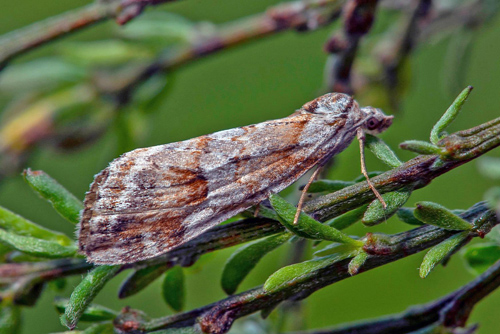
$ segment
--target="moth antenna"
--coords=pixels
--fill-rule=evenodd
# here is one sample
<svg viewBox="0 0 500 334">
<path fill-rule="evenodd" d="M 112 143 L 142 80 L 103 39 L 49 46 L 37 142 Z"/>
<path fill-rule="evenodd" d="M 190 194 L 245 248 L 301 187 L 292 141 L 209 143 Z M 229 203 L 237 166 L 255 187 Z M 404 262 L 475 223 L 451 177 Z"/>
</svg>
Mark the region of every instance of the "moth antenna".
<svg viewBox="0 0 500 334">
<path fill-rule="evenodd" d="M 364 152 L 365 134 L 362 128 L 358 128 L 357 133 L 357 138 L 359 142 L 360 151 L 361 163 L 361 169 L 362 173 L 365 177 L 370 188 L 377 198 L 381 203 L 384 209 L 386 209 L 387 205 L 381 195 L 374 186 L 369 177 L 367 173 L 364 156 Z"/>
<path fill-rule="evenodd" d="M 315 180 L 321 169 L 321 166 L 318 166 L 307 183 L 304 187 L 301 194 L 299 201 L 297 205 L 297 210 L 294 219 L 293 223 L 295 226 L 298 222 L 300 214 L 301 213 L 303 204 L 308 190 L 313 181 Z"/>
</svg>

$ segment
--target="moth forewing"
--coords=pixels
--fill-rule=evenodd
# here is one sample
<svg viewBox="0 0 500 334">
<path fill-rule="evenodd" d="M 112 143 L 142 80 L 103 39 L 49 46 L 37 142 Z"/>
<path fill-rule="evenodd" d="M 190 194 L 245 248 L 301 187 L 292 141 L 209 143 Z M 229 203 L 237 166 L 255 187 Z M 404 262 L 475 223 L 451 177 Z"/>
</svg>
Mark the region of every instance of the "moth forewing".
<svg viewBox="0 0 500 334">
<path fill-rule="evenodd" d="M 375 109 L 361 109 L 349 95 L 332 93 L 325 95 L 305 104 L 302 108 L 288 117 L 224 131 L 180 142 L 140 149 L 129 152 L 116 159 L 104 170 L 97 175 L 85 199 L 85 207 L 80 224 L 79 237 L 79 249 L 87 256 L 89 261 L 98 264 L 117 264 L 137 262 L 160 255 L 192 239 L 215 225 L 264 200 L 271 194 L 281 191 L 313 167 L 324 162 L 347 147 L 356 135 L 358 128 L 367 126 L 366 121 L 375 117 L 387 117 Z"/>
</svg>

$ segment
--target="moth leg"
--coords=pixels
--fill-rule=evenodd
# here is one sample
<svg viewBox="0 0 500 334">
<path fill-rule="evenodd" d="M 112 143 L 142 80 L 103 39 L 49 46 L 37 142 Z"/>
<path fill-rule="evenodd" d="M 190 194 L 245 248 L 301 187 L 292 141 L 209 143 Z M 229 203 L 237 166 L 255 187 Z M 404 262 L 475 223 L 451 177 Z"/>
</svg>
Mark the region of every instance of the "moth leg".
<svg viewBox="0 0 500 334">
<path fill-rule="evenodd" d="M 301 194 L 297 207 L 297 210 L 294 219 L 293 223 L 295 226 L 298 222 L 300 214 L 302 210 L 302 206 L 303 206 L 308 189 L 312 183 L 316 178 L 320 171 L 322 166 L 318 166 L 307 183 L 304 187 Z"/>
<path fill-rule="evenodd" d="M 254 217 L 257 217 L 260 211 L 260 204 L 263 202 L 258 202 L 260 203 L 257 203 L 254 213 Z"/>
<path fill-rule="evenodd" d="M 376 189 L 370 179 L 367 173 L 364 157 L 364 150 L 365 134 L 362 128 L 358 128 L 357 133 L 357 138 L 359 142 L 361 161 L 361 169 L 362 173 L 365 177 L 370 188 L 377 198 L 381 203 L 384 209 L 388 206 L 387 205 L 381 195 Z"/>
</svg>

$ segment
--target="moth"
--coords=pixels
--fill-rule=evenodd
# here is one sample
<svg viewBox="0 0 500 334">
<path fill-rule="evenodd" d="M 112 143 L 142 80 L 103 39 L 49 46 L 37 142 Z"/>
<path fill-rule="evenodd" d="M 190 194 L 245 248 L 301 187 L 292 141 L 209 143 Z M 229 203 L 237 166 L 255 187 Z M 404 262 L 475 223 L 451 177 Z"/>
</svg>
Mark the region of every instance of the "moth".
<svg viewBox="0 0 500 334">
<path fill-rule="evenodd" d="M 288 117 L 218 132 L 179 142 L 133 150 L 112 161 L 108 167 L 96 175 L 86 196 L 78 233 L 79 251 L 87 256 L 88 261 L 97 264 L 121 264 L 137 262 L 160 255 L 194 238 L 215 225 L 263 201 L 272 194 L 281 191 L 315 166 L 321 167 L 333 156 L 344 150 L 357 135 L 361 140 L 364 133 L 378 134 L 388 128 L 392 122 L 392 116 L 387 116 L 379 109 L 371 107 L 360 108 L 357 102 L 350 96 L 338 93 L 329 93 L 309 102 Z"/>
</svg>

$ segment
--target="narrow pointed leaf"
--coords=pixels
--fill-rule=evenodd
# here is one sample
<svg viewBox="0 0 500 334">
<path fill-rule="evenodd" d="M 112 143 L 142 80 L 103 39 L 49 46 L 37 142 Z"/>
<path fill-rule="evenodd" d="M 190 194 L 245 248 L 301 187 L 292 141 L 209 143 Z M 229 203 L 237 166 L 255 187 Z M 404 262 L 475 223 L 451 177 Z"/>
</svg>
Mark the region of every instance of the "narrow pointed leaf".
<svg viewBox="0 0 500 334">
<path fill-rule="evenodd" d="M 360 252 L 360 248 L 349 244 L 332 243 L 314 253 L 314 257 L 323 257 L 331 255 L 335 255 L 340 256 L 343 258 L 354 257 Z"/>
<path fill-rule="evenodd" d="M 71 294 L 70 299 L 66 307 L 64 315 L 61 316 L 61 323 L 65 326 L 72 330 L 75 328 L 78 322 L 88 306 L 109 280 L 117 273 L 121 266 L 109 266 L 105 265 L 96 267 L 89 272 Z"/>
<path fill-rule="evenodd" d="M 445 229 L 452 230 L 471 230 L 473 226 L 446 208 L 436 203 L 430 202 L 420 202 L 416 204 L 414 212 L 415 217 L 425 223 L 431 225 L 437 226 Z"/>
<path fill-rule="evenodd" d="M 475 275 L 479 275 L 486 271 L 493 264 L 500 259 L 500 246 L 493 243 L 482 243 L 480 244 L 472 245 L 466 248 L 464 253 L 462 254 L 465 261 L 469 270 Z"/>
<path fill-rule="evenodd" d="M 113 323 L 109 322 L 104 322 L 106 323 L 101 323 L 95 324 L 89 327 L 82 332 L 82 334 L 113 334 L 115 333 Z M 73 331 L 69 333 L 69 334 L 73 333 Z"/>
<path fill-rule="evenodd" d="M 279 217 L 277 213 L 273 210 L 263 205 L 260 205 L 259 208 L 259 216 L 279 221 Z"/>
<path fill-rule="evenodd" d="M 332 227 L 324 225 L 305 214 L 301 212 L 299 220 L 297 224 L 293 224 L 295 213 L 297 209 L 292 205 L 279 196 L 274 194 L 270 196 L 270 201 L 273 207 L 282 219 L 281 221 L 286 228 L 299 236 L 312 239 L 326 240 L 362 246 L 363 243 L 354 239 Z"/>
<path fill-rule="evenodd" d="M 257 240 L 241 247 L 233 253 L 226 263 L 222 274 L 221 283 L 223 290 L 229 295 L 233 294 L 237 289 L 239 285 L 255 266 L 259 262 L 261 258 L 284 243 L 289 240 L 292 235 L 291 233 L 281 233 L 266 238 Z"/>
<path fill-rule="evenodd" d="M 310 193 L 328 192 L 332 192 L 337 191 L 346 187 L 354 184 L 355 182 L 351 181 L 329 180 L 317 180 L 319 181 L 314 181 L 310 186 L 307 192 Z"/>
<path fill-rule="evenodd" d="M 441 148 L 438 147 L 430 143 L 424 141 L 414 140 L 409 140 L 403 142 L 399 145 L 401 149 L 408 150 L 419 154 L 428 155 L 435 155 L 435 154 L 439 155 L 443 153 L 441 149 Z"/>
<path fill-rule="evenodd" d="M 448 254 L 454 251 L 456 247 L 462 243 L 468 236 L 470 232 L 467 231 L 456 234 L 440 243 L 429 250 L 425 256 L 420 267 L 419 273 L 421 278 L 425 278 L 435 266 L 441 262 Z"/>
<path fill-rule="evenodd" d="M 159 265 L 149 266 L 135 271 L 131 274 L 123 281 L 119 291 L 118 295 L 120 299 L 129 297 L 139 292 L 148 286 L 170 268 L 170 265 L 160 264 Z"/>
<path fill-rule="evenodd" d="M 380 201 L 376 199 L 370 203 L 364 215 L 362 220 L 363 224 L 368 226 L 372 226 L 380 223 L 385 221 L 397 212 L 397 210 L 405 204 L 409 198 L 411 194 L 411 190 L 402 190 L 383 194 L 382 197 L 388 206 L 385 208 L 383 207 Z"/>
<path fill-rule="evenodd" d="M 20 236 L 0 229 L 0 242 L 14 249 L 35 257 L 52 258 L 58 258 L 71 257 L 76 254 L 76 246 L 63 246 L 56 242 L 39 239 L 31 237 Z"/>
<path fill-rule="evenodd" d="M 352 181 L 355 183 L 364 182 L 366 181 L 366 177 L 362 174 L 361 174 Z M 367 174 L 370 179 L 383 173 L 383 171 L 371 171 L 367 173 Z"/>
<path fill-rule="evenodd" d="M 323 257 L 291 265 L 280 269 L 271 275 L 266 281 L 264 285 L 264 289 L 269 292 L 275 292 L 309 279 L 316 274 L 317 271 L 325 267 L 349 257 L 352 254 L 348 253 L 341 254 L 337 253 L 336 254 Z"/>
<path fill-rule="evenodd" d="M 93 322 L 103 321 L 107 320 L 111 320 L 115 318 L 119 313 L 115 311 L 100 305 L 94 304 L 90 304 L 84 311 L 80 318 L 80 321 Z M 54 302 L 56 310 L 59 314 L 64 314 L 69 302 L 69 299 L 59 299 Z"/>
<path fill-rule="evenodd" d="M 345 229 L 360 220 L 363 216 L 368 206 L 368 204 L 362 206 L 347 212 L 343 214 L 325 222 L 324 224 L 335 228 L 339 230 Z"/>
<path fill-rule="evenodd" d="M 0 306 L 0 333 L 11 334 L 16 334 L 20 333 L 21 321 L 21 310 L 19 306 L 13 305 Z"/>
<path fill-rule="evenodd" d="M 453 121 L 457 116 L 466 100 L 473 88 L 472 86 L 469 86 L 460 93 L 440 119 L 434 126 L 431 131 L 430 137 L 430 141 L 434 144 L 436 144 L 443 138 L 441 134 Z"/>
<path fill-rule="evenodd" d="M 410 225 L 415 225 L 419 226 L 424 225 L 424 223 L 416 218 L 413 213 L 414 209 L 412 208 L 400 208 L 396 213 L 398 218 L 403 222 Z"/>
<path fill-rule="evenodd" d="M 74 242 L 67 236 L 62 233 L 51 230 L 34 223 L 0 206 L 0 228 L 18 235 L 52 241 L 56 242 L 63 246 L 70 246 Z"/>
<path fill-rule="evenodd" d="M 184 272 L 182 267 L 176 266 L 166 272 L 162 285 L 162 292 L 163 298 L 169 307 L 178 312 L 182 310 L 184 306 L 185 298 Z"/>
<path fill-rule="evenodd" d="M 399 167 L 402 163 L 393 151 L 389 147 L 384 141 L 370 134 L 366 134 L 366 138 L 365 145 L 375 156 L 387 165 L 392 168 Z"/>
<path fill-rule="evenodd" d="M 24 171 L 24 176 L 29 185 L 43 197 L 48 200 L 59 214 L 71 222 L 75 224 L 79 222 L 80 212 L 83 208 L 83 203 L 56 181 L 43 171 L 32 171 L 28 169 Z"/>
<path fill-rule="evenodd" d="M 351 261 L 348 266 L 348 271 L 350 275 L 356 275 L 359 271 L 359 270 L 365 262 L 368 257 L 367 253 L 363 251 L 360 251 Z"/>
</svg>

